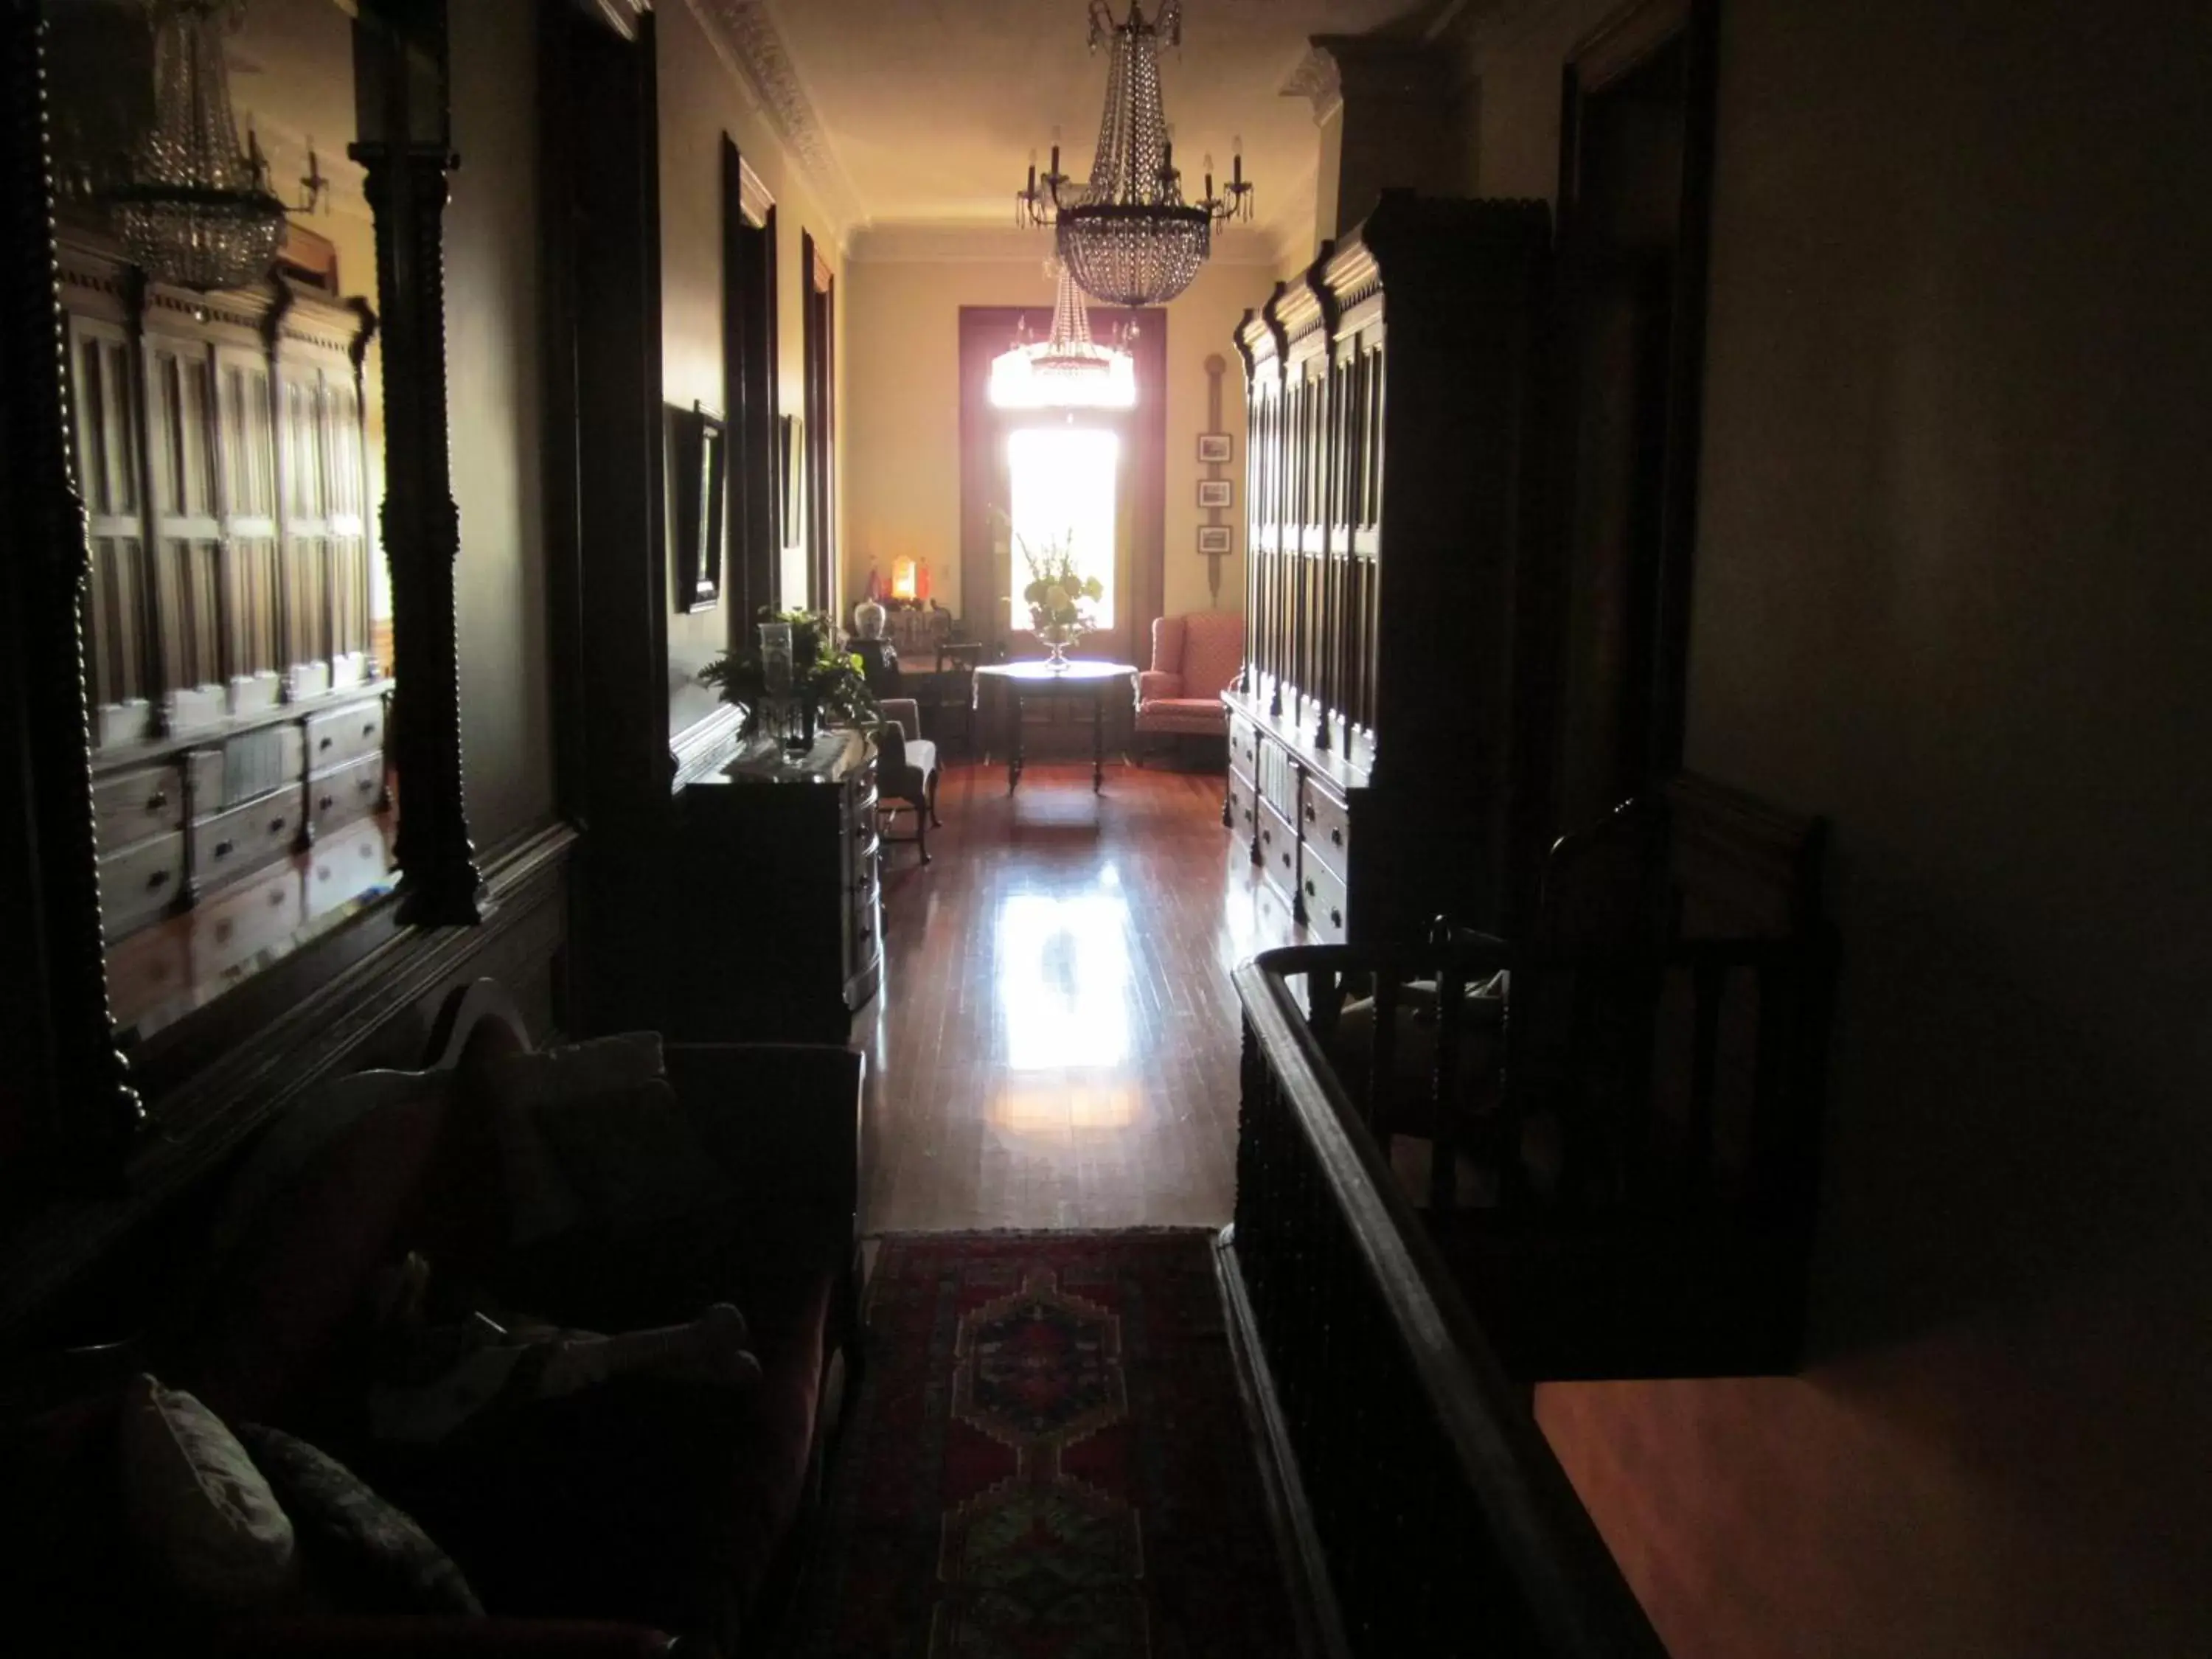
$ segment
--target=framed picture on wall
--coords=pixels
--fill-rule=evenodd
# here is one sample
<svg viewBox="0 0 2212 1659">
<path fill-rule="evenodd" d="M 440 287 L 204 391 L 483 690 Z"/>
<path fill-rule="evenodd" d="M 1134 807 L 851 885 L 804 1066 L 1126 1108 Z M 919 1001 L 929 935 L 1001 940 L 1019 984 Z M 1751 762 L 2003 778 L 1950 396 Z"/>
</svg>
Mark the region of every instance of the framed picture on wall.
<svg viewBox="0 0 2212 1659">
<path fill-rule="evenodd" d="M 718 603 L 725 536 L 726 451 L 724 421 L 719 416 L 696 402 L 689 410 L 671 407 L 675 500 L 670 514 L 675 565 L 674 601 L 678 611 L 690 613 L 713 608 Z"/>
<path fill-rule="evenodd" d="M 1197 486 L 1197 504 L 1200 509 L 1227 509 L 1234 505 L 1234 482 L 1228 479 L 1204 479 L 1199 481 Z"/>
<path fill-rule="evenodd" d="M 795 416 L 782 416 L 780 423 L 780 546 L 787 549 L 804 543 L 806 461 L 803 419 Z"/>
<path fill-rule="evenodd" d="M 1227 526 L 1200 526 L 1198 529 L 1198 552 L 1202 555 L 1227 555 L 1233 551 L 1231 527 Z"/>
<path fill-rule="evenodd" d="M 1233 458 L 1233 440 L 1231 434 L 1224 432 L 1200 433 L 1197 437 L 1197 459 L 1201 464 L 1228 464 Z"/>
</svg>

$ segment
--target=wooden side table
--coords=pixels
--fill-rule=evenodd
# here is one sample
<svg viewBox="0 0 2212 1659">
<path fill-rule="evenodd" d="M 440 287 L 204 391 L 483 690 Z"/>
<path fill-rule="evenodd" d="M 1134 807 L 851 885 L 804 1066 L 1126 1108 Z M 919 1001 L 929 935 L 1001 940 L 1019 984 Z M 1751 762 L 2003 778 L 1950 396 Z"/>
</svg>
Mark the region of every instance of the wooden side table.
<svg viewBox="0 0 2212 1659">
<path fill-rule="evenodd" d="M 1089 699 L 1091 704 L 1094 793 L 1103 790 L 1103 711 L 1108 693 L 1117 687 L 1132 697 L 1138 671 L 1133 665 L 1073 659 L 1059 665 L 1040 660 L 978 665 L 974 672 L 975 703 L 979 704 L 985 682 L 1003 684 L 1013 703 L 1013 733 L 1008 763 L 1009 794 L 1018 787 L 1024 767 L 1023 707 L 1033 698 Z"/>
</svg>

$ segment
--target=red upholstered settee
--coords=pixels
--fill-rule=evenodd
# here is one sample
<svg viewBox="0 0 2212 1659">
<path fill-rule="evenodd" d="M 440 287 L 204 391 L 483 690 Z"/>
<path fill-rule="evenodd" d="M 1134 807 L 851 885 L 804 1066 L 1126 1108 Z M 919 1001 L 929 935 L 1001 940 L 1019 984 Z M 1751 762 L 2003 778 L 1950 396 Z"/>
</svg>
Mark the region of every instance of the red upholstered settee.
<svg viewBox="0 0 2212 1659">
<path fill-rule="evenodd" d="M 187 1640 L 218 1653 L 639 1655 L 730 1655 L 757 1651 L 796 1576 L 802 1522 L 818 1492 L 828 1434 L 854 1364 L 858 1281 L 856 1200 L 861 1055 L 843 1048 L 794 1045 L 667 1046 L 666 1080 L 732 1198 L 711 1211 L 615 1237 L 584 1225 L 516 1245 L 495 1117 L 476 1079 L 528 1042 L 494 988 L 480 985 L 449 1008 L 432 1070 L 347 1077 L 293 1110 L 240 1172 L 218 1214 L 185 1329 L 147 1341 L 137 1363 L 196 1395 L 228 1424 L 270 1424 L 328 1451 L 411 1514 L 457 1561 L 486 1608 L 485 1618 L 246 1615 Z M 415 1250 L 439 1273 L 483 1285 L 507 1307 L 575 1328 L 616 1333 L 684 1322 L 720 1300 L 743 1310 L 764 1374 L 750 1388 L 634 1375 L 521 1410 L 453 1447 L 398 1449 L 369 1438 L 363 1396 L 373 1322 L 363 1312 L 377 1274 Z M 100 1547 L 101 1492 L 112 1489 L 112 1437 L 82 1401 L 64 1416 L 85 1468 L 77 1539 L 52 1559 L 85 1564 L 65 1651 L 125 1651 L 159 1632 L 162 1651 L 181 1650 L 155 1603 L 133 1594 L 128 1545 Z M 15 1604 L 18 1629 L 50 1621 Z"/>
<path fill-rule="evenodd" d="M 1219 736 L 1226 732 L 1226 714 L 1218 696 L 1233 684 L 1240 670 L 1244 619 L 1239 612 L 1205 611 L 1155 619 L 1152 625 L 1152 665 L 1139 674 L 1136 694 L 1135 731 L 1139 734 Z"/>
</svg>

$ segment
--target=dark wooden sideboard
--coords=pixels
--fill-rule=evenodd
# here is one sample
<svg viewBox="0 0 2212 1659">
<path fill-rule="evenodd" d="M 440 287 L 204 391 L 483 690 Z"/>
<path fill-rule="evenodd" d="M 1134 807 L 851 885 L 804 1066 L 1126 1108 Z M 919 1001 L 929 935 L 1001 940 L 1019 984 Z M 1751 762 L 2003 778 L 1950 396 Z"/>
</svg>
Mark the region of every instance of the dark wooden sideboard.
<svg viewBox="0 0 2212 1659">
<path fill-rule="evenodd" d="M 777 1040 L 844 1043 L 853 1014 L 875 995 L 882 964 L 876 747 L 861 732 L 832 729 L 796 759 L 756 743 L 727 765 L 686 783 L 678 793 L 681 868 L 674 889 L 679 939 L 671 1000 L 674 1034 L 692 1041 Z"/>
<path fill-rule="evenodd" d="M 1242 322 L 1237 338 L 1247 370 L 1249 547 L 1244 673 L 1230 693 L 1231 775 L 1224 817 L 1310 930 L 1329 943 L 1419 934 L 1441 912 L 1489 929 L 1512 927 L 1546 844 L 1555 555 L 1543 390 L 1550 303 L 1550 221 L 1542 203 L 1440 199 L 1387 191 L 1372 216 Z"/>
</svg>

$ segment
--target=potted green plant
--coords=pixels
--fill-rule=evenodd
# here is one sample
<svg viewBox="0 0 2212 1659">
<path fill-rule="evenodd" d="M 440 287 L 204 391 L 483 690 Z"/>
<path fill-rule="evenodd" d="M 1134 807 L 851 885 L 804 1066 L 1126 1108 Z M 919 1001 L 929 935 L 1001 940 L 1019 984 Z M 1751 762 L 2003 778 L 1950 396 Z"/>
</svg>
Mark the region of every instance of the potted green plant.
<svg viewBox="0 0 2212 1659">
<path fill-rule="evenodd" d="M 796 747 L 811 747 L 817 725 L 870 726 L 879 719 L 879 708 L 864 678 L 862 659 L 849 651 L 833 620 L 826 613 L 801 610 L 781 611 L 762 607 L 761 644 L 720 655 L 699 672 L 698 681 L 718 688 L 723 700 L 744 711 L 743 732 L 749 737 L 759 733 L 781 705 L 799 716 Z"/>
</svg>

